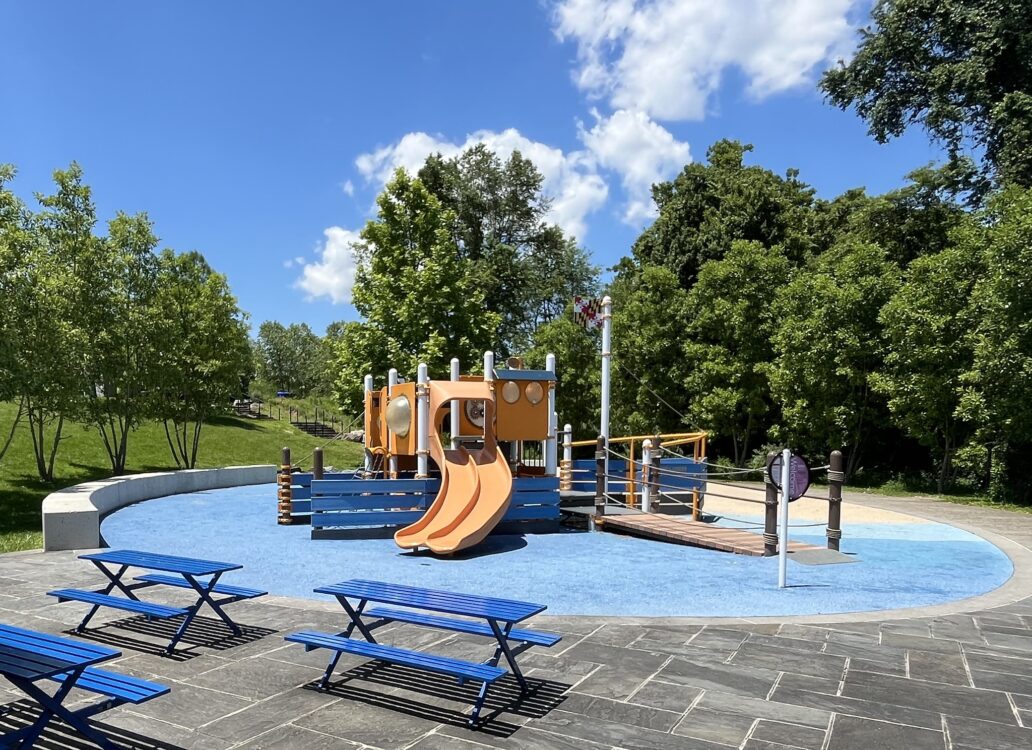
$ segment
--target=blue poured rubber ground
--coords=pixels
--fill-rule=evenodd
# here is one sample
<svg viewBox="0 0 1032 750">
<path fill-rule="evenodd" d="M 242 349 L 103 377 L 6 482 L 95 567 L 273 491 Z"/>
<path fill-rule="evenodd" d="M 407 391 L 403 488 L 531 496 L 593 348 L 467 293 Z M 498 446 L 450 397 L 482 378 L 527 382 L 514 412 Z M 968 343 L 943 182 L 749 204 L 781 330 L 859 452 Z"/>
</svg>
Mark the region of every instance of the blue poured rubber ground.
<svg viewBox="0 0 1032 750">
<path fill-rule="evenodd" d="M 564 531 L 550 534 L 496 535 L 474 549 L 447 559 L 400 550 L 391 539 L 311 541 L 309 526 L 278 526 L 274 485 L 260 485 L 165 497 L 129 506 L 105 518 L 101 529 L 107 545 L 241 563 L 244 569 L 226 574 L 225 582 L 264 589 L 279 595 L 316 599 L 314 587 L 353 578 L 366 578 L 544 603 L 554 615 L 671 616 L 776 616 L 878 610 L 938 604 L 985 593 L 1003 584 L 1013 572 L 1007 555 L 980 537 L 948 525 L 933 522 L 845 525 L 841 551 L 859 556 L 860 563 L 815 566 L 789 563 L 789 589 L 777 589 L 777 559 L 742 556 L 607 533 Z M 810 527 L 791 534 L 791 539 L 824 546 L 823 527 Z"/>
</svg>

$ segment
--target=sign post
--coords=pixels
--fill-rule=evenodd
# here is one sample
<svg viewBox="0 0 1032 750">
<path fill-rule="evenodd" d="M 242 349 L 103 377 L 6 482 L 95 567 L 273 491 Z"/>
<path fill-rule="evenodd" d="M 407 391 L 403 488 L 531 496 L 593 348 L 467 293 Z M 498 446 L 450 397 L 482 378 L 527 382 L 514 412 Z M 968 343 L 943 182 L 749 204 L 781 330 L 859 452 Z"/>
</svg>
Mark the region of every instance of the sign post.
<svg viewBox="0 0 1032 750">
<path fill-rule="evenodd" d="M 778 507 L 778 521 L 779 533 L 778 544 L 779 566 L 779 588 L 785 588 L 787 584 L 788 524 L 788 504 L 806 493 L 810 483 L 810 471 L 807 462 L 800 456 L 794 456 L 789 449 L 785 448 L 780 455 L 776 455 L 769 461 L 767 469 L 768 478 L 780 491 L 780 501 Z"/>
</svg>

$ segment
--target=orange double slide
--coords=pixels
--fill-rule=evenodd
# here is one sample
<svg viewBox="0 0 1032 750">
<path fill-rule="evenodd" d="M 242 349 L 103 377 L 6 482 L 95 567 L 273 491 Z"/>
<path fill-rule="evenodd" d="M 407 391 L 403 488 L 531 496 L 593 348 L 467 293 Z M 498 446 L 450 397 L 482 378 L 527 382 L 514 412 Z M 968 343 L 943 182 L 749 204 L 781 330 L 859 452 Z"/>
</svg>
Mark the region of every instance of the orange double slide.
<svg viewBox="0 0 1032 750">
<path fill-rule="evenodd" d="M 430 383 L 430 457 L 441 470 L 440 488 L 432 504 L 417 522 L 396 532 L 394 537 L 397 544 L 406 549 L 425 547 L 438 554 L 450 554 L 477 544 L 485 538 L 507 512 L 512 494 L 513 479 L 506 459 L 498 450 L 492 426 L 495 411 L 493 393 L 488 383 L 467 381 Z M 483 400 L 485 425 L 484 448 L 468 452 L 464 447 L 446 451 L 440 442 L 439 431 L 443 407 L 453 399 Z"/>
</svg>

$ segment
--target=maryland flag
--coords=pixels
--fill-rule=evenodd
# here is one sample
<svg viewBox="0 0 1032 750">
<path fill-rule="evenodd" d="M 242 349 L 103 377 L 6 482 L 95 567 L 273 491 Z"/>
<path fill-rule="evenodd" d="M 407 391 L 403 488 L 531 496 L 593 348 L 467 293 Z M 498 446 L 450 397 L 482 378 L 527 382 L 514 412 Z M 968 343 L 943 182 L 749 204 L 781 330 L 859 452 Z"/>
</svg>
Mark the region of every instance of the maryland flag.
<svg viewBox="0 0 1032 750">
<path fill-rule="evenodd" d="M 597 298 L 586 299 L 579 296 L 575 296 L 573 304 L 573 316 L 574 322 L 586 328 L 601 328 L 603 325 L 602 310 L 602 300 Z"/>
</svg>

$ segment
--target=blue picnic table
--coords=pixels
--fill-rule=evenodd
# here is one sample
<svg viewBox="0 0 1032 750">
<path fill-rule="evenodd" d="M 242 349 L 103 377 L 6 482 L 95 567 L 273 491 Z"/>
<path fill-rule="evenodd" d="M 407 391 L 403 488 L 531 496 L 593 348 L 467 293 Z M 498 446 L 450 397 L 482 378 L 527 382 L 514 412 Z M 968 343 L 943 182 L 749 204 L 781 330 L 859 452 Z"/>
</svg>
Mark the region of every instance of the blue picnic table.
<svg viewBox="0 0 1032 750">
<path fill-rule="evenodd" d="M 76 589 L 60 589 L 48 592 L 60 602 L 75 601 L 91 604 L 90 609 L 75 630 L 81 634 L 100 607 L 110 607 L 136 613 L 150 619 L 184 618 L 164 651 L 171 655 L 201 608 L 206 605 L 230 628 L 234 635 L 241 635 L 241 628 L 224 612 L 223 607 L 228 604 L 265 595 L 265 591 L 220 583 L 220 578 L 224 573 L 242 568 L 239 564 L 175 556 L 132 550 L 107 550 L 102 552 L 80 555 L 80 559 L 91 561 L 109 581 L 108 585 L 99 591 L 88 591 Z M 193 590 L 199 596 L 194 604 L 186 607 L 176 607 L 140 600 L 135 592 L 140 589 L 160 585 Z M 122 580 L 130 568 L 159 571 L 134 577 L 135 583 L 128 584 Z M 124 596 L 118 596 L 111 594 L 116 589 Z M 214 594 L 221 595 L 219 599 L 212 598 Z"/>
<path fill-rule="evenodd" d="M 84 643 L 67 638 L 0 624 L 0 674 L 23 693 L 41 706 L 43 712 L 34 723 L 0 737 L 0 748 L 33 747 L 49 723 L 55 718 L 62 720 L 88 739 L 106 750 L 118 750 L 115 745 L 86 721 L 89 717 L 126 703 L 138 704 L 170 692 L 168 687 L 129 676 L 96 669 L 93 665 L 121 656 L 119 651 L 104 646 Z M 100 694 L 104 699 L 73 711 L 63 705 L 73 688 Z M 45 681 L 57 682 L 59 686 L 52 695 L 38 684 Z"/>
<path fill-rule="evenodd" d="M 504 656 L 511 673 L 518 683 L 522 694 L 533 692 L 516 660 L 518 654 L 535 645 L 550 647 L 562 640 L 560 635 L 514 627 L 520 623 L 544 611 L 547 606 L 533 603 L 360 579 L 354 579 L 314 589 L 316 593 L 334 596 L 348 615 L 349 623 L 342 632 L 335 634 L 307 631 L 286 635 L 286 640 L 303 644 L 307 650 L 325 648 L 331 652 L 329 663 L 318 686 L 325 691 L 342 653 L 347 653 L 453 676 L 461 683 L 467 680 L 481 681 L 481 687 L 469 718 L 469 724 L 476 725 L 490 686 L 508 672 L 497 665 Z M 497 644 L 493 657 L 482 664 L 379 644 L 373 634 L 374 628 L 391 622 L 400 622 L 492 638 Z M 365 640 L 354 640 L 350 637 L 356 629 Z M 393 606 L 367 608 L 370 602 Z M 463 619 L 443 615 L 457 615 Z"/>
</svg>

